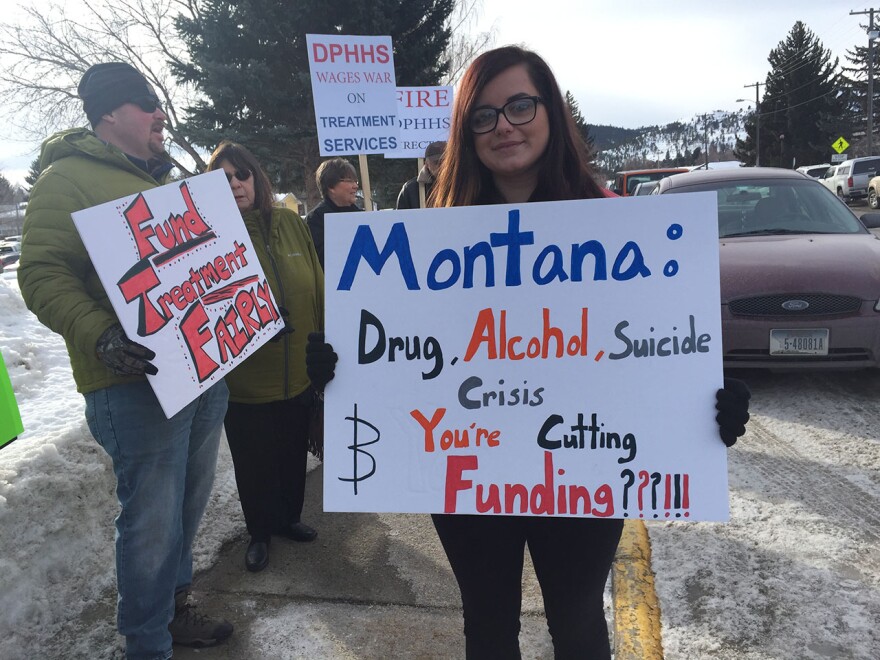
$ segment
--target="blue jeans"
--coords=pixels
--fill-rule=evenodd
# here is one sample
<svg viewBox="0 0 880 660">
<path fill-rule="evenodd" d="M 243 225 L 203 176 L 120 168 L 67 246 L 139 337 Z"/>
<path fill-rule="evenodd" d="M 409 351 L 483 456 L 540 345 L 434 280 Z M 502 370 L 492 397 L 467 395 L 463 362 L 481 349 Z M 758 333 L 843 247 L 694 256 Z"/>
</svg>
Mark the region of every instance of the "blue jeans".
<svg viewBox="0 0 880 660">
<path fill-rule="evenodd" d="M 101 389 L 85 395 L 87 421 L 92 434 L 112 459 L 121 511 L 116 519 L 116 560 L 118 599 L 117 629 L 126 639 L 127 658 L 164 660 L 171 657 L 172 642 L 168 627 L 174 613 L 174 594 L 188 588 L 192 579 L 192 544 L 212 488 L 220 436 L 228 398 L 228 390 L 224 382 L 216 384 L 170 419 L 166 418 L 149 384 L 144 381 Z"/>
</svg>

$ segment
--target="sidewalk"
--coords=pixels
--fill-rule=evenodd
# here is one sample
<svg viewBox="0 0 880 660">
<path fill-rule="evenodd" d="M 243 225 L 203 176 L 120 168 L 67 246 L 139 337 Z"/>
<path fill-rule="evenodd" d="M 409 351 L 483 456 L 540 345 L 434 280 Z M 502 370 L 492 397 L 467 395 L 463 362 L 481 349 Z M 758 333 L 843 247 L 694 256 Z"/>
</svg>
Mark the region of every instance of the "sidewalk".
<svg viewBox="0 0 880 660">
<path fill-rule="evenodd" d="M 452 659 L 465 657 L 459 591 L 428 515 L 322 513 L 323 470 L 321 466 L 308 474 L 304 521 L 320 531 L 314 543 L 301 544 L 275 537 L 271 542 L 269 567 L 257 574 L 245 570 L 244 555 L 248 539 L 244 536 L 224 549 L 215 565 L 195 578 L 192 594 L 207 612 L 223 613 L 236 627 L 229 641 L 216 647 L 198 650 L 175 647 L 174 658 L 194 660 L 381 659 Z M 524 574 L 522 630 L 520 640 L 524 660 L 553 658 L 539 588 L 527 554 Z"/>
</svg>

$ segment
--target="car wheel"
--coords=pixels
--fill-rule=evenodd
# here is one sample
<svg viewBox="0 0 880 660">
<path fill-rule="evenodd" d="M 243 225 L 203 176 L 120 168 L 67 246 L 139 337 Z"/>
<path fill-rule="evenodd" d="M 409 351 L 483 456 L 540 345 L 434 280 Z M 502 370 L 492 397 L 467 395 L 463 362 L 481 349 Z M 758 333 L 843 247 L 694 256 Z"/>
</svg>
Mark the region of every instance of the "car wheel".
<svg viewBox="0 0 880 660">
<path fill-rule="evenodd" d="M 878 209 L 878 200 L 876 190 L 871 187 L 868 192 L 868 200 L 869 206 L 873 209 Z"/>
<path fill-rule="evenodd" d="M 842 190 L 842 188 L 838 187 L 837 190 L 837 194 L 838 198 L 842 200 L 843 202 L 847 203 L 848 201 Z"/>
</svg>

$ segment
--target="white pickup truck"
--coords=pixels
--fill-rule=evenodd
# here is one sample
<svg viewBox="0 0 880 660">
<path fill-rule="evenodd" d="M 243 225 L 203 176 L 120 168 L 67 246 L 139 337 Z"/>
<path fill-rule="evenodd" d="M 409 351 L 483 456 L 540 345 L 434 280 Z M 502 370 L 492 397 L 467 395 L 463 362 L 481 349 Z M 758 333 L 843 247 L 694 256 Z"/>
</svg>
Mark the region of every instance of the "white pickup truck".
<svg viewBox="0 0 880 660">
<path fill-rule="evenodd" d="M 820 181 L 839 197 L 847 202 L 868 197 L 868 183 L 875 175 L 880 174 L 880 157 L 871 156 L 851 159 L 829 169 Z"/>
</svg>

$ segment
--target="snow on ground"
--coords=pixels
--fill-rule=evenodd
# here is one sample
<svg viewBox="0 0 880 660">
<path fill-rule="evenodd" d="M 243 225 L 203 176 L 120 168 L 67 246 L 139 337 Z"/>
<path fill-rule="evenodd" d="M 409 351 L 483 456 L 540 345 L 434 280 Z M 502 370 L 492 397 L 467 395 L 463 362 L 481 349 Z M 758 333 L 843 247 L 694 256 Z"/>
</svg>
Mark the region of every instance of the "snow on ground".
<svg viewBox="0 0 880 660">
<path fill-rule="evenodd" d="M 783 658 L 846 658 L 874 660 L 880 656 L 880 542 L 880 445 L 878 441 L 880 376 L 874 375 L 866 383 L 801 379 L 756 384 L 750 433 L 730 452 L 731 519 L 729 523 L 649 523 L 658 594 L 663 615 L 663 640 L 667 659 L 722 658 L 732 660 L 775 660 Z M 63 342 L 25 309 L 12 270 L 0 275 L 0 344 L 26 426 L 24 434 L 0 453 L 0 658 L 65 657 L 109 658 L 118 655 L 119 641 L 107 648 L 109 620 L 86 625 L 77 646 L 58 656 L 52 638 L 65 622 L 77 621 L 90 603 L 114 587 L 113 520 L 117 510 L 111 462 L 89 434 L 84 419 L 82 397 L 76 393 Z M 223 441 L 214 490 L 195 548 L 196 570 L 211 566 L 223 544 L 244 534 L 228 449 Z M 294 629 L 295 610 L 285 627 Z M 791 396 L 791 388 L 802 390 L 803 396 Z M 816 406 L 817 397 L 830 397 Z"/>
<path fill-rule="evenodd" d="M 845 658 L 868 660 L 880 659 L 880 527 L 880 404 L 880 373 L 846 375 L 768 375 L 752 381 L 752 418 L 748 433 L 729 454 L 731 517 L 728 524 L 703 523 L 649 525 L 658 595 L 663 613 L 663 640 L 667 658 L 728 658 L 742 660 Z"/>
<path fill-rule="evenodd" d="M 0 451 L 0 658 L 7 660 L 42 657 L 62 621 L 74 619 L 106 589 L 115 589 L 114 530 L 112 522 L 119 508 L 114 493 L 115 481 L 110 460 L 90 434 L 85 421 L 83 397 L 76 392 L 64 342 L 44 326 L 24 306 L 12 268 L 0 276 L 0 346 L 22 414 L 25 433 Z M 212 498 L 194 548 L 195 570 L 209 567 L 224 543 L 241 535 L 243 528 L 228 449 L 223 441 Z M 66 657 L 105 657 L 112 649 L 89 649 L 89 638 L 82 639 L 82 649 L 70 649 Z"/>
</svg>

